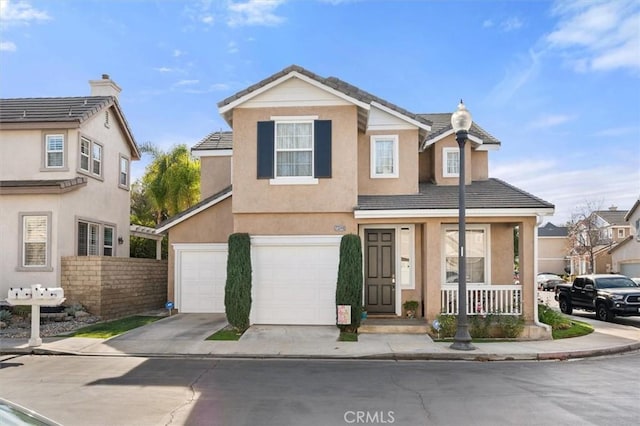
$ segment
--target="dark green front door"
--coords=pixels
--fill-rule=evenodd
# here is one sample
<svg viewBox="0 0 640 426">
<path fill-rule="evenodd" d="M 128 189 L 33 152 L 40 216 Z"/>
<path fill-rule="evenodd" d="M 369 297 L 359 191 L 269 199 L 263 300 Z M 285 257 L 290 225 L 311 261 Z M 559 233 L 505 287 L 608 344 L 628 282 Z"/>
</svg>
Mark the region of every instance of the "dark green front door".
<svg viewBox="0 0 640 426">
<path fill-rule="evenodd" d="M 395 313 L 395 229 L 366 229 L 365 234 L 365 307 L 369 313 Z"/>
</svg>

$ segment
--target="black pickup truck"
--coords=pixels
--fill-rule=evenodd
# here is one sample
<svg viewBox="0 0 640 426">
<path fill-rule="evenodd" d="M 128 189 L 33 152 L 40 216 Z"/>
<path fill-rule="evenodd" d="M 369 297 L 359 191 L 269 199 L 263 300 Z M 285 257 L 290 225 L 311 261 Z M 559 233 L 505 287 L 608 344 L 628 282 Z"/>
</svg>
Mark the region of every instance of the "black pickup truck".
<svg viewBox="0 0 640 426">
<path fill-rule="evenodd" d="M 564 313 L 570 315 L 574 309 L 580 309 L 595 312 L 597 320 L 610 321 L 617 315 L 622 316 L 640 316 L 640 288 L 630 278 L 621 275 L 603 274 L 577 276 L 571 284 L 560 284 L 556 286 L 555 300 L 559 303 L 560 310 Z"/>
</svg>

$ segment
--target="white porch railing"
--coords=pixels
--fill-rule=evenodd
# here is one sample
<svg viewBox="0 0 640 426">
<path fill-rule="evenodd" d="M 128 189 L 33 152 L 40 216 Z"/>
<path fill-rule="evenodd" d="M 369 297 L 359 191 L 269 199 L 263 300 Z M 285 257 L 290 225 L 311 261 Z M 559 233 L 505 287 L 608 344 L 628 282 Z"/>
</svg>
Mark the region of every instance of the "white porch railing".
<svg viewBox="0 0 640 426">
<path fill-rule="evenodd" d="M 504 315 L 518 315 L 522 314 L 522 285 L 471 285 L 467 284 L 467 315 L 499 314 Z M 458 290 L 457 286 L 445 286 L 441 287 L 441 311 L 443 314 L 458 315 Z"/>
</svg>

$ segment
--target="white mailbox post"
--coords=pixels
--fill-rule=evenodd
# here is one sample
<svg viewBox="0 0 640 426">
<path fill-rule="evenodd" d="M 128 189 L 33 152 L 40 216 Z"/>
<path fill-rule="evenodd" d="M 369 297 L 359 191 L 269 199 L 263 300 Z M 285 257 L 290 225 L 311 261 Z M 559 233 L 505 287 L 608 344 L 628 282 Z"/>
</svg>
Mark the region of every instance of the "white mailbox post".
<svg viewBox="0 0 640 426">
<path fill-rule="evenodd" d="M 31 337 L 28 342 L 28 346 L 39 346 L 43 343 L 40 337 L 40 306 L 58 306 L 65 301 L 63 288 L 55 287 L 43 287 L 39 283 L 28 287 L 14 287 L 10 288 L 6 301 L 11 305 L 29 305 L 32 307 L 31 314 Z"/>
</svg>

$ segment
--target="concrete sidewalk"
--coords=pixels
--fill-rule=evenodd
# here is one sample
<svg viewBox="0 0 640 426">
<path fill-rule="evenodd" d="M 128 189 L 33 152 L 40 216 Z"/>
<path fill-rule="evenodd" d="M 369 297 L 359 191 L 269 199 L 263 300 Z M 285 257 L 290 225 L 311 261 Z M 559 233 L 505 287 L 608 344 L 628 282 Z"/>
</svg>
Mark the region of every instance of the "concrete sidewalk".
<svg viewBox="0 0 640 426">
<path fill-rule="evenodd" d="M 92 356 L 198 357 L 287 358 L 367 359 L 459 360 L 478 360 L 487 361 L 510 360 L 556 360 L 613 354 L 640 349 L 640 328 L 579 318 L 594 325 L 595 331 L 587 336 L 550 341 L 533 341 L 474 343 L 477 349 L 470 351 L 460 351 L 449 349 L 450 343 L 435 342 L 427 335 L 393 334 L 360 334 L 357 342 L 337 342 L 339 332 L 335 326 L 253 326 L 237 341 L 205 341 L 207 337 L 227 324 L 223 314 L 178 314 L 110 339 L 94 339 L 74 337 L 43 338 L 43 344 L 38 347 L 29 347 L 26 339 L 0 339 L 0 354 L 68 354 Z"/>
</svg>

